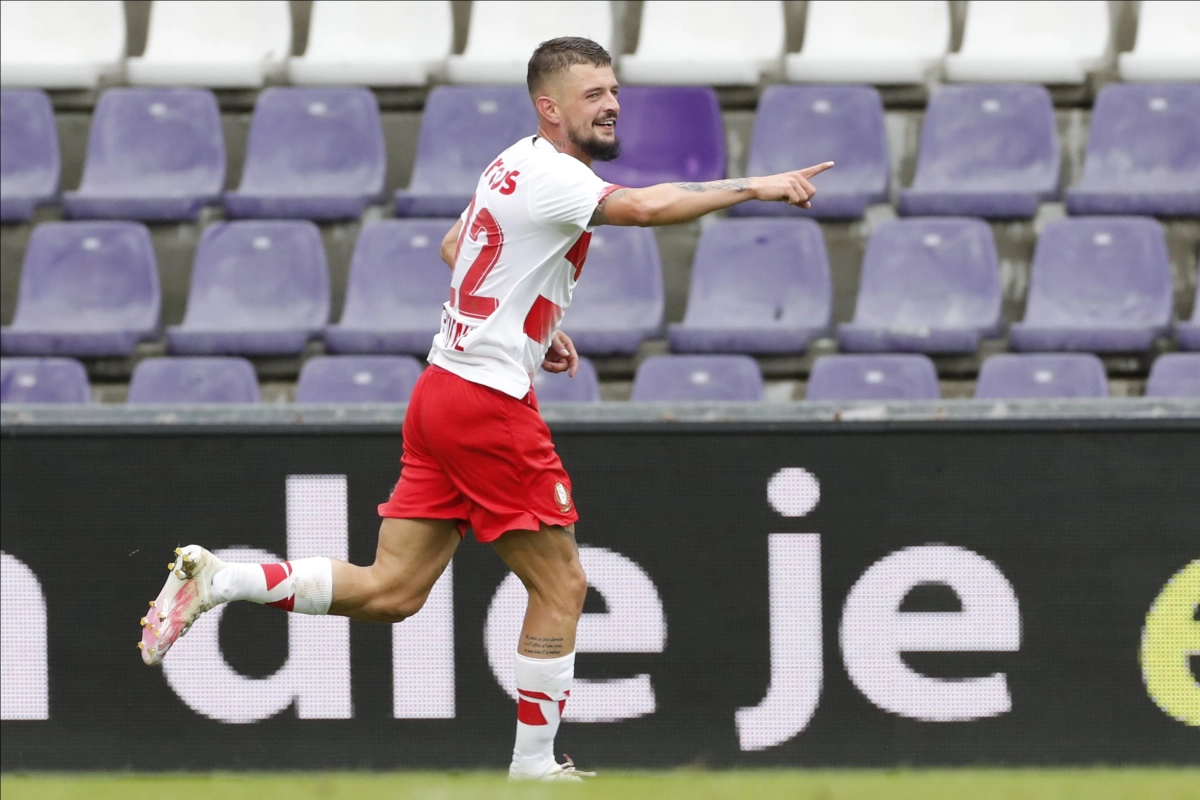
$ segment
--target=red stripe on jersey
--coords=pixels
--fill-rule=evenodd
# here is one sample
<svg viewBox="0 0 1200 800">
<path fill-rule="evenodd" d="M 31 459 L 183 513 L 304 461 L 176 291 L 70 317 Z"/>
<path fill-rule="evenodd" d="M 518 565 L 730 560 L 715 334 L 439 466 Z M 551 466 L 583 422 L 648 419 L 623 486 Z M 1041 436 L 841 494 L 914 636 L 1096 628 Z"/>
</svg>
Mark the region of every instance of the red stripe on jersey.
<svg viewBox="0 0 1200 800">
<path fill-rule="evenodd" d="M 265 576 L 267 591 L 270 591 L 291 574 L 290 563 L 284 562 L 282 563 L 272 563 L 260 564 Z"/>
<path fill-rule="evenodd" d="M 552 332 L 563 318 L 564 309 L 543 296 L 539 295 L 533 304 L 524 322 L 523 332 L 530 338 L 544 346 L 549 346 Z"/>
<path fill-rule="evenodd" d="M 540 707 L 537 703 L 521 698 L 518 704 L 518 721 L 527 725 L 540 726 L 548 724 L 546 719 Z"/>
<path fill-rule="evenodd" d="M 565 257 L 575 268 L 573 280 L 578 281 L 580 275 L 584 265 L 589 248 L 592 235 L 591 232 L 584 232 L 572 247 L 566 254 Z"/>
<path fill-rule="evenodd" d="M 539 692 L 531 691 L 522 689 L 518 689 L 519 694 L 532 699 L 551 701 L 553 698 L 547 694 Z"/>
</svg>

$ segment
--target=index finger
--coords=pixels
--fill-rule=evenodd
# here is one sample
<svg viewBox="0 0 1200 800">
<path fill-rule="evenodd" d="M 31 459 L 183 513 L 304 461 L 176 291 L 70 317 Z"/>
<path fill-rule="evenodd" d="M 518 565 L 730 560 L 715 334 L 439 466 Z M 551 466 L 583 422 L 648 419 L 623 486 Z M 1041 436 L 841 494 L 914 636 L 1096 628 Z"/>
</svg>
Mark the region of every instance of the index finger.
<svg viewBox="0 0 1200 800">
<path fill-rule="evenodd" d="M 810 178 L 834 166 L 834 162 L 830 161 L 802 169 L 797 171 L 803 178 Z"/>
</svg>

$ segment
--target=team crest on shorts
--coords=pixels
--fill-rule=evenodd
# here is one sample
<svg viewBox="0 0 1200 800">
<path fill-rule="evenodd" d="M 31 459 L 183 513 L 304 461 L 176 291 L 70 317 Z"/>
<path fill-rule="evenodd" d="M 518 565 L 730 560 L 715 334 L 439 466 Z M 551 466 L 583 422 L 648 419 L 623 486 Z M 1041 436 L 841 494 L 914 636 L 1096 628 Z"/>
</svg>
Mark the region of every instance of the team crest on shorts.
<svg viewBox="0 0 1200 800">
<path fill-rule="evenodd" d="M 561 512 L 565 513 L 571 510 L 572 503 L 570 495 L 565 485 L 561 482 L 556 482 L 554 489 L 555 498 L 560 508 Z"/>
</svg>

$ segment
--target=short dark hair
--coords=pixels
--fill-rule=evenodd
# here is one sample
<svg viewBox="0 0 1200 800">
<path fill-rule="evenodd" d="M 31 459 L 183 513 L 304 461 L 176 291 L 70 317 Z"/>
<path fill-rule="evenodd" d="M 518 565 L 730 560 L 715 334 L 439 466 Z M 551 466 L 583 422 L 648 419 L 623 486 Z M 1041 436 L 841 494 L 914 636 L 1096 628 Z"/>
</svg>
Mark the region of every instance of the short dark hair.
<svg viewBox="0 0 1200 800">
<path fill-rule="evenodd" d="M 535 50 L 528 64 L 527 77 L 527 86 L 532 97 L 548 78 L 577 64 L 589 64 L 602 67 L 611 65 L 612 61 L 610 54 L 603 46 L 589 39 L 580 37 L 561 37 L 542 42 Z"/>
</svg>

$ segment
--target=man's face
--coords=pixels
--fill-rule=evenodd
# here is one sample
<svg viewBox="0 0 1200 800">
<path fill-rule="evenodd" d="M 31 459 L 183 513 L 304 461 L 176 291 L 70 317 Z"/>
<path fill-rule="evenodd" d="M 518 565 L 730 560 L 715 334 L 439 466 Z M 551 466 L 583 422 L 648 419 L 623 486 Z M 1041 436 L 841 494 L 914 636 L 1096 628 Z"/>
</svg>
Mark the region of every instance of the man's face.
<svg viewBox="0 0 1200 800">
<path fill-rule="evenodd" d="M 611 66 L 600 67 L 588 64 L 576 64 L 571 67 L 569 73 L 562 75 L 554 90 L 567 136 L 581 151 L 594 160 L 611 161 L 619 156 L 621 147 L 615 130 L 620 108 L 617 98 L 619 87 Z"/>
</svg>

